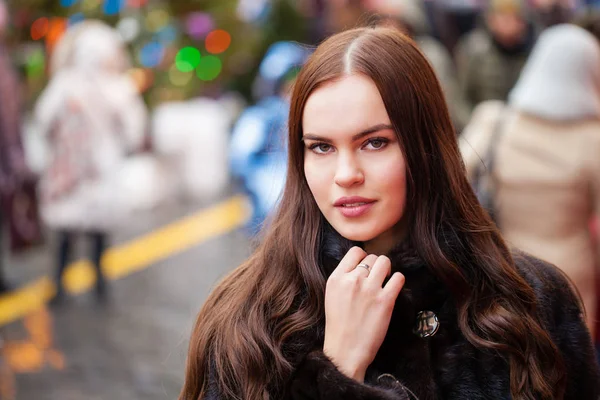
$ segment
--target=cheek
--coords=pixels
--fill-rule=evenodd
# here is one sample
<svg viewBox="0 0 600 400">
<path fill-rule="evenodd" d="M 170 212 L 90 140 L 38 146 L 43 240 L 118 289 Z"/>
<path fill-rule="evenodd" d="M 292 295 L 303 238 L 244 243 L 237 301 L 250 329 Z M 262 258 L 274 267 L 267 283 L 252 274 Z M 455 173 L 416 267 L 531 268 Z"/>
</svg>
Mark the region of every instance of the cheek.
<svg viewBox="0 0 600 400">
<path fill-rule="evenodd" d="M 379 187 L 386 195 L 390 202 L 404 206 L 406 195 L 406 171 L 403 157 L 401 155 L 397 155 L 396 157 L 389 159 L 387 163 L 379 169 L 382 171 L 387 171 L 386 174 L 377 174 L 379 181 Z"/>
<path fill-rule="evenodd" d="M 400 204 L 404 210 L 406 198 L 406 177 L 405 172 L 403 169 L 402 171 L 398 171 L 394 174 L 391 174 L 389 181 L 389 185 L 388 190 L 394 200 L 394 204 Z"/>
<path fill-rule="evenodd" d="M 322 166 L 321 167 L 316 163 L 312 162 L 309 160 L 304 162 L 304 170 L 307 183 L 317 203 L 319 203 L 323 197 L 327 196 L 326 192 L 328 187 L 327 181 L 328 181 L 327 175 L 324 170 Z"/>
</svg>

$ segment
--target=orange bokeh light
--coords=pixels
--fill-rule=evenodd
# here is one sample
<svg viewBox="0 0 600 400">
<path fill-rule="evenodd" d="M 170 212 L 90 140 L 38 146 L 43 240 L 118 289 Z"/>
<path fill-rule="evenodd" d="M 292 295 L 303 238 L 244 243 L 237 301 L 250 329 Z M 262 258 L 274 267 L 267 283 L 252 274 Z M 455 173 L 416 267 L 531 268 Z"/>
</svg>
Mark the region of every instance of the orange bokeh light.
<svg viewBox="0 0 600 400">
<path fill-rule="evenodd" d="M 214 30 L 207 35 L 205 45 L 208 52 L 212 54 L 218 54 L 222 53 L 228 49 L 231 43 L 231 35 L 227 31 L 223 30 Z"/>
<path fill-rule="evenodd" d="M 128 0 L 128 6 L 130 7 L 137 8 L 145 6 L 147 4 L 148 0 Z"/>
<path fill-rule="evenodd" d="M 46 44 L 49 51 L 53 51 L 52 50 L 58 41 L 66 31 L 68 24 L 68 20 L 65 18 L 53 18 L 50 22 L 48 32 L 46 36 Z"/>
<path fill-rule="evenodd" d="M 134 81 L 135 85 L 140 93 L 142 93 L 149 89 L 153 85 L 154 81 L 154 75 L 151 70 L 138 68 L 134 68 L 129 71 L 130 78 Z"/>
<path fill-rule="evenodd" d="M 48 33 L 49 27 L 49 20 L 45 17 L 41 17 L 34 21 L 31 27 L 31 35 L 32 39 L 37 41 L 41 39 Z"/>
</svg>

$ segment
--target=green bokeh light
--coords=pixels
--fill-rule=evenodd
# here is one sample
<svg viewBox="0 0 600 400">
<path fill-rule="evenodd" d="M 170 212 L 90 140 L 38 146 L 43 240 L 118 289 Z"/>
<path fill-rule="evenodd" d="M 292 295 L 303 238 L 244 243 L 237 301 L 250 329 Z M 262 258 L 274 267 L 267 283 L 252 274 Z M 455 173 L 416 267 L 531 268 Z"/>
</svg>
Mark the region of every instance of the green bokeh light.
<svg viewBox="0 0 600 400">
<path fill-rule="evenodd" d="M 180 50 L 177 54 L 175 60 L 175 65 L 179 71 L 184 72 L 191 72 L 199 66 L 201 59 L 201 55 L 199 50 L 193 47 L 185 47 Z"/>
<path fill-rule="evenodd" d="M 43 51 L 39 50 L 34 52 L 28 56 L 26 66 L 28 76 L 33 78 L 38 77 L 43 75 L 45 71 L 45 59 Z"/>
<path fill-rule="evenodd" d="M 218 57 L 214 56 L 206 56 L 201 59 L 196 71 L 198 78 L 204 81 L 211 81 L 218 77 L 222 70 L 222 62 Z"/>
</svg>

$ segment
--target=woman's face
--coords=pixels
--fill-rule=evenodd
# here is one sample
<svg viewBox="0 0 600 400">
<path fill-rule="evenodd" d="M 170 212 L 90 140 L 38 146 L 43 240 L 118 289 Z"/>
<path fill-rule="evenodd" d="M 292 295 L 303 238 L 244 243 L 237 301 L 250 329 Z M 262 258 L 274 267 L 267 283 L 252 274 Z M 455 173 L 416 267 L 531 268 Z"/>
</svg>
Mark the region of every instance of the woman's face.
<svg viewBox="0 0 600 400">
<path fill-rule="evenodd" d="M 386 253 L 403 234 L 401 220 L 404 213 L 406 198 L 406 173 L 405 162 L 398 139 L 394 131 L 380 94 L 374 82 L 363 75 L 355 74 L 326 84 L 313 92 L 306 103 L 303 116 L 304 169 L 308 185 L 320 210 L 335 230 L 347 239 L 366 242 L 366 250 L 376 254 Z"/>
</svg>

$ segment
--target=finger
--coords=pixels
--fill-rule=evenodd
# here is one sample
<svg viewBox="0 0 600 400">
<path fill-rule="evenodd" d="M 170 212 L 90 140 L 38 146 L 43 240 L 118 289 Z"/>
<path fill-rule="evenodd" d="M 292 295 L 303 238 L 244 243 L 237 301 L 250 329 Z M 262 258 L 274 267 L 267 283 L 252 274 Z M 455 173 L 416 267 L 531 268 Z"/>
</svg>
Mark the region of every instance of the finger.
<svg viewBox="0 0 600 400">
<path fill-rule="evenodd" d="M 374 264 L 371 269 L 368 279 L 370 283 L 377 286 L 381 288 L 386 277 L 388 277 L 391 273 L 391 263 L 390 259 L 386 256 L 379 256 L 376 260 Z"/>
<path fill-rule="evenodd" d="M 404 275 L 398 272 L 395 272 L 384 287 L 383 290 L 386 296 L 395 301 L 402 289 L 404 285 L 405 279 Z"/>
<path fill-rule="evenodd" d="M 372 266 L 374 265 L 377 259 L 376 255 L 371 254 L 363 258 L 360 262 L 356 264 L 354 271 L 350 271 L 353 273 L 356 273 L 366 277 L 371 273 Z M 369 270 L 363 267 L 358 267 L 359 264 L 365 264 L 369 266 Z"/>
<path fill-rule="evenodd" d="M 366 257 L 367 253 L 359 247 L 355 246 L 349 250 L 340 262 L 334 273 L 337 271 L 345 273 L 349 272 L 356 268 L 356 265 L 360 263 L 360 261 Z"/>
</svg>

